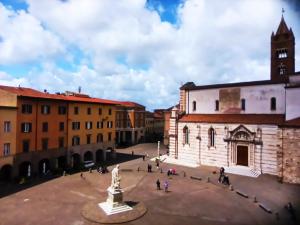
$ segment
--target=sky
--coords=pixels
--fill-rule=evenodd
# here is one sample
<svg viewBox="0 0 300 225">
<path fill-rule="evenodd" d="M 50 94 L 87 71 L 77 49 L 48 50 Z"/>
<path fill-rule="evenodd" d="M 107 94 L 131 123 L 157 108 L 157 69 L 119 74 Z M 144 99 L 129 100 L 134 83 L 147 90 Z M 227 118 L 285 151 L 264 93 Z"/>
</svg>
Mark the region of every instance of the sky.
<svg viewBox="0 0 300 225">
<path fill-rule="evenodd" d="M 158 108 L 167 108 L 178 103 L 180 86 L 187 82 L 192 81 L 197 85 L 249 81 L 270 79 L 270 38 L 272 31 L 276 32 L 282 15 L 282 8 L 285 8 L 284 17 L 287 25 L 293 29 L 296 41 L 296 71 L 300 71 L 300 0 L 136 0 L 13 0 L 0 0 L 0 84 L 4 85 L 30 87 L 51 92 L 77 91 L 80 85 L 82 92 L 94 97 L 137 102 L 146 106 L 149 111 Z"/>
</svg>

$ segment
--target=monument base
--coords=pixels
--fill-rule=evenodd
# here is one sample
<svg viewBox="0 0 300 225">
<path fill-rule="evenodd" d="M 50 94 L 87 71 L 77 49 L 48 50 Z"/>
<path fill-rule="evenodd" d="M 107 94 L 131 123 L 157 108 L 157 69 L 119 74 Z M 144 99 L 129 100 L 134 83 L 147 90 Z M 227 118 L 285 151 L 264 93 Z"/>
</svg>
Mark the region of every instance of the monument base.
<svg viewBox="0 0 300 225">
<path fill-rule="evenodd" d="M 132 207 L 131 207 L 124 203 L 116 206 L 112 206 L 110 203 L 106 202 L 101 202 L 103 203 L 99 203 L 98 205 L 106 214 L 107 215 L 111 215 L 124 212 L 132 210 Z"/>
<path fill-rule="evenodd" d="M 108 193 L 108 197 L 106 202 L 99 203 L 98 206 L 108 215 L 110 215 L 127 211 L 132 210 L 132 207 L 129 206 L 123 202 L 123 194 L 121 189 L 113 189 L 110 187 L 107 189 Z"/>
</svg>

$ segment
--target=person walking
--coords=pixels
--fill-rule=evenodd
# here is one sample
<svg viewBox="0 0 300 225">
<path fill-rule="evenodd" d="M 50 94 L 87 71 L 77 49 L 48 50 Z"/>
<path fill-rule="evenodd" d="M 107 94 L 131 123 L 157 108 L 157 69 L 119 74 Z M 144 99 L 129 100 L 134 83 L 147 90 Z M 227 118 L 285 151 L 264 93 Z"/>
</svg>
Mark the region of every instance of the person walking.
<svg viewBox="0 0 300 225">
<path fill-rule="evenodd" d="M 221 167 L 220 169 L 220 173 L 218 181 L 220 183 L 222 183 L 224 177 L 224 173 L 225 171 L 224 167 Z"/>
<path fill-rule="evenodd" d="M 156 182 L 157 190 L 158 190 L 162 189 L 160 187 L 160 182 L 158 178 Z"/>
<path fill-rule="evenodd" d="M 164 191 L 167 192 L 168 192 L 169 184 L 167 180 L 164 182 Z"/>
</svg>

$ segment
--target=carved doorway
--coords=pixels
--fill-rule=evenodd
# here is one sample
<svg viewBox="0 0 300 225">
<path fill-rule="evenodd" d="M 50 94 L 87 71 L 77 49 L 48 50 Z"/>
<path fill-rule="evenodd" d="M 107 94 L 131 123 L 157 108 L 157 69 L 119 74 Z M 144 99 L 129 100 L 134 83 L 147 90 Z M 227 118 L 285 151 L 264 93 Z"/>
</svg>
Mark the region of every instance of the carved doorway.
<svg viewBox="0 0 300 225">
<path fill-rule="evenodd" d="M 246 146 L 238 145 L 237 148 L 237 165 L 248 166 L 248 146 Z"/>
</svg>

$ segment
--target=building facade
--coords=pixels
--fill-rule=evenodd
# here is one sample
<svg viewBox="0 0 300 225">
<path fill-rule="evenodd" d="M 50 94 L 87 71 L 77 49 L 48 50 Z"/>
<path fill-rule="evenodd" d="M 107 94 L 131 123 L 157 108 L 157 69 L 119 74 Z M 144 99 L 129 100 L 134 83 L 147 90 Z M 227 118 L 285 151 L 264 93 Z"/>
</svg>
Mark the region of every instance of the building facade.
<svg viewBox="0 0 300 225">
<path fill-rule="evenodd" d="M 114 155 L 115 127 L 114 122 L 117 102 L 103 99 L 93 98 L 83 94 L 70 92 L 53 94 L 42 92 L 28 88 L 16 87 L 0 86 L 0 177 L 4 179 L 8 179 L 12 177 L 26 177 L 34 175 L 43 174 L 50 170 L 63 169 L 70 167 L 79 169 L 85 161 L 101 162 L 111 159 Z"/>
<path fill-rule="evenodd" d="M 145 121 L 146 127 L 145 138 L 147 142 L 153 142 L 162 141 L 163 139 L 164 131 L 164 127 L 165 121 L 164 114 L 166 110 L 162 109 L 155 109 L 153 113 L 151 112 L 146 112 L 146 117 Z"/>
<path fill-rule="evenodd" d="M 180 88 L 180 106 L 172 108 L 169 134 L 170 156 L 182 160 L 195 164 L 202 165 L 234 167 L 239 166 L 248 167 L 256 172 L 276 175 L 282 180 L 287 182 L 300 183 L 300 109 L 300 73 L 295 71 L 295 64 L 294 37 L 292 29 L 288 29 L 283 16 L 276 33 L 272 32 L 271 41 L 271 71 L 270 80 L 236 83 L 197 86 L 192 82 L 188 82 Z"/>
<path fill-rule="evenodd" d="M 118 102 L 116 110 L 116 144 L 119 146 L 127 146 L 136 144 L 144 141 L 145 137 L 145 108 L 146 107 L 134 102 Z"/>
</svg>

